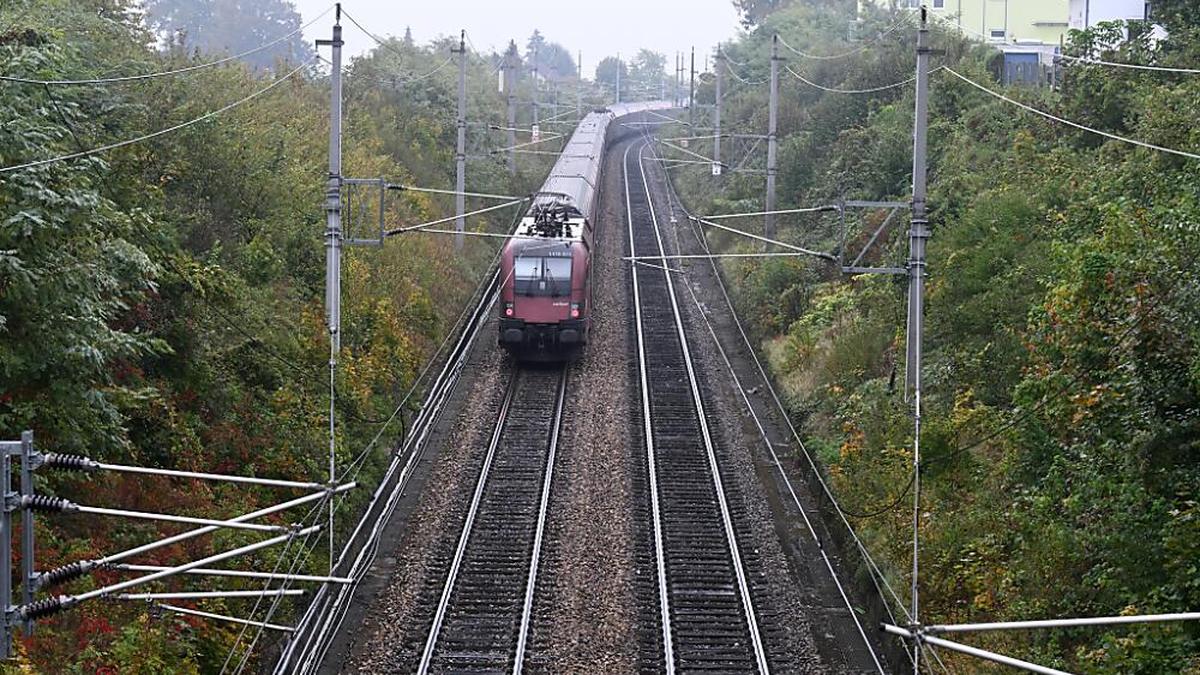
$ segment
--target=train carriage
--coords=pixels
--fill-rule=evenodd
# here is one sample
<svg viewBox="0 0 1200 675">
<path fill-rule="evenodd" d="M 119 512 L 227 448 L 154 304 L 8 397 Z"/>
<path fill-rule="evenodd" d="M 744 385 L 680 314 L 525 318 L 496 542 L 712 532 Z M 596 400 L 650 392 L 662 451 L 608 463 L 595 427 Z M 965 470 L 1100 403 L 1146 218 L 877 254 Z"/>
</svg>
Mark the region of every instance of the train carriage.
<svg viewBox="0 0 1200 675">
<path fill-rule="evenodd" d="M 668 108 L 669 104 L 658 102 L 617 104 L 585 116 L 562 151 L 550 174 L 501 255 L 501 274 L 499 343 L 520 358 L 528 360 L 560 360 L 572 358 L 587 343 L 592 310 L 590 281 L 593 220 L 602 162 L 614 120 L 634 113 Z"/>
</svg>

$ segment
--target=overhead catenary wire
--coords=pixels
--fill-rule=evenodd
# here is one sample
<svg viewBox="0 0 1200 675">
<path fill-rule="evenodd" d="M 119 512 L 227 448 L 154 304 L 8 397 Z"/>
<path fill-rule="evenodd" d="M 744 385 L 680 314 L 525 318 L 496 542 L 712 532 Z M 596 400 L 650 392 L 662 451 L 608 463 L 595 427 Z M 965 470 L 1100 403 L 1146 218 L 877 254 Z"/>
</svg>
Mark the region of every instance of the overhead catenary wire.
<svg viewBox="0 0 1200 675">
<path fill-rule="evenodd" d="M 801 438 L 771 381 L 739 318 L 717 267 L 715 257 L 708 257 L 719 288 L 745 346 L 750 354 L 771 398 L 788 428 L 792 437 L 800 448 L 809 466 L 822 488 L 827 498 L 837 507 L 838 501 Z M 888 581 L 854 528 L 839 508 L 837 513 L 867 564 L 869 573 L 889 615 L 892 615 L 891 608 L 883 591 L 885 587 L 896 605 L 906 616 L 910 616 L 904 603 Z M 691 229 L 693 235 L 706 253 L 712 255 L 711 249 L 701 229 L 697 227 Z M 695 217 L 676 199 L 678 205 L 688 219 L 695 221 Z"/>
<path fill-rule="evenodd" d="M 268 49 L 301 33 L 333 10 L 334 6 L 330 5 L 315 18 L 289 33 L 258 47 L 213 61 L 176 69 L 138 75 L 84 79 L 47 80 L 6 75 L 0 75 L 0 81 L 47 86 L 66 85 L 102 85 L 132 82 L 192 73 L 232 62 Z"/>
<path fill-rule="evenodd" d="M 716 265 L 716 254 L 712 254 L 710 247 L 700 228 L 696 227 L 691 230 L 706 253 L 718 284 L 735 325 L 776 407 L 826 496 L 835 507 L 841 520 L 867 565 L 871 577 L 890 615 L 891 610 L 883 591 L 885 587 L 902 613 L 911 619 L 907 607 L 887 579 L 853 526 L 842 511 L 834 494 L 800 436 L 769 377 L 739 318 Z M 699 224 L 699 219 L 676 200 L 679 207 L 687 218 Z M 744 255 L 751 256 L 789 255 L 783 254 L 758 253 Z"/>
<path fill-rule="evenodd" d="M 1003 101 L 1050 120 L 1093 134 L 1121 142 L 1153 150 L 1191 159 L 1200 159 L 1200 154 L 1166 147 L 1092 128 L 1082 124 L 1056 116 L 1011 98 L 976 82 L 947 66 L 942 66 L 941 71 L 950 74 L 977 89 Z"/>
<path fill-rule="evenodd" d="M 401 227 L 385 231 L 384 236 L 392 236 L 408 232 L 419 231 L 432 226 L 456 220 L 457 216 L 450 216 L 450 217 L 439 219 L 421 224 Z M 463 214 L 463 217 L 469 217 L 482 214 L 488 212 L 502 209 L 522 203 L 530 199 L 530 196 L 498 204 Z"/>
<path fill-rule="evenodd" d="M 109 144 L 86 150 L 50 158 L 0 168 L 0 174 L 12 172 L 95 155 L 132 145 L 175 132 L 207 120 L 240 106 L 270 91 L 300 72 L 314 61 L 310 60 L 275 80 L 268 85 L 240 99 L 201 116 L 176 125 L 134 138 Z"/>
<path fill-rule="evenodd" d="M 473 298 L 481 298 L 480 303 L 486 300 L 485 294 L 491 275 L 485 275 L 455 322 L 422 371 L 397 407 L 389 421 L 397 415 L 438 361 L 442 353 L 458 333 L 460 326 L 464 327 L 464 332 L 469 331 L 466 324 L 470 317 L 472 308 L 478 305 Z M 404 441 L 399 449 L 393 455 L 393 460 L 372 498 L 371 504 L 367 508 L 368 514 L 383 495 L 383 490 L 401 466 L 400 458 L 415 440 L 411 435 L 415 429 L 409 429 L 402 433 Z M 357 476 L 362 462 L 383 435 L 386 425 L 376 435 L 355 460 L 345 467 L 343 475 Z M 378 539 L 374 537 L 390 516 L 382 515 L 376 521 L 371 534 L 372 548 L 368 561 L 356 575 L 355 587 L 365 574 L 378 549 Z M 363 524 L 360 520 L 359 525 L 349 537 L 335 567 L 340 567 Z M 260 627 L 238 666 L 237 671 L 241 672 L 262 632 Z M 315 599 L 300 621 L 303 625 L 313 613 L 319 600 Z M 267 612 L 267 621 L 275 613 L 279 605 L 277 600 Z M 403 472 L 392 492 L 401 491 L 404 484 Z M 497 249 L 490 266 L 496 265 L 503 249 Z M 393 498 L 385 508 L 388 514 L 395 508 L 396 503 Z M 345 504 L 344 496 L 333 509 L 338 510 Z M 520 216 L 519 211 L 513 218 L 512 228 L 516 228 L 516 223 Z M 307 558 L 311 551 L 306 551 L 303 556 Z M 335 617 L 331 616 L 326 621 L 333 621 Z M 414 447 L 413 454 L 419 451 Z M 228 657 L 232 658 L 233 649 Z M 341 618 L 336 621 L 340 625 Z"/>
</svg>

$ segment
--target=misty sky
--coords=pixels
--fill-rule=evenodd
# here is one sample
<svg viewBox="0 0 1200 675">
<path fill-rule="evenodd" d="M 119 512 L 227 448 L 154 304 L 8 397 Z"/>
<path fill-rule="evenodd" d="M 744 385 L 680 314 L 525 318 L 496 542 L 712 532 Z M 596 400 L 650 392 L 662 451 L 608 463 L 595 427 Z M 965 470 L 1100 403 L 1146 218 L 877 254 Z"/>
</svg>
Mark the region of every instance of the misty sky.
<svg viewBox="0 0 1200 675">
<path fill-rule="evenodd" d="M 675 51 L 687 51 L 695 45 L 698 71 L 717 42 L 731 39 L 740 27 L 732 0 L 608 0 L 591 2 L 538 0 L 420 0 L 410 3 L 393 0 L 345 0 L 343 8 L 375 34 L 402 36 L 406 26 L 410 26 L 415 40 L 421 44 L 441 35 L 453 35 L 465 27 L 475 47 L 484 52 L 505 46 L 513 38 L 523 50 L 529 36 L 536 27 L 550 40 L 561 43 L 574 54 L 583 51 L 584 77 L 592 78 L 598 59 L 620 52 L 623 59 L 633 55 L 642 46 L 667 54 L 668 70 L 673 69 Z M 351 56 L 371 49 L 373 42 L 344 20 L 346 51 Z M 294 0 L 306 23 L 330 6 L 330 0 Z M 306 38 L 327 37 L 333 13 L 306 32 Z"/>
</svg>

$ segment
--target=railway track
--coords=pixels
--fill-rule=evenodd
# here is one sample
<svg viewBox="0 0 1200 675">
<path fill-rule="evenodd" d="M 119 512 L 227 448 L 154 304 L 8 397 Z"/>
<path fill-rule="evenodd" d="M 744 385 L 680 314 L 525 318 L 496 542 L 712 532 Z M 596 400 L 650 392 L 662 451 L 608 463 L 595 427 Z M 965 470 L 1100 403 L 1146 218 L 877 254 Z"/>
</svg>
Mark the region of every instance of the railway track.
<svg viewBox="0 0 1200 675">
<path fill-rule="evenodd" d="M 299 620 L 272 671 L 277 675 L 314 672 L 319 668 L 345 618 L 359 585 L 371 566 L 378 551 L 380 537 L 410 482 L 417 465 L 422 459 L 431 434 L 441 418 L 469 362 L 469 356 L 493 308 L 500 279 L 497 266 L 494 261 L 460 319 L 461 329 L 454 341 L 447 340 L 448 347 L 441 370 L 431 379 L 425 400 L 410 425 L 399 448 L 393 454 L 388 469 L 346 543 L 335 568 L 354 580 L 353 584 L 336 588 L 321 586 Z"/>
<path fill-rule="evenodd" d="M 514 369 L 501 407 L 425 642 L 417 672 L 522 672 L 525 662 L 556 452 L 567 388 L 567 368 L 561 367 L 548 370 Z"/>
<path fill-rule="evenodd" d="M 657 593 L 663 671 L 769 672 L 770 667 L 731 510 L 721 472 L 716 439 L 706 417 L 704 401 L 670 271 L 663 260 L 662 267 L 634 263 L 631 270 L 638 363 L 639 396 L 645 449 Z M 647 145 L 634 143 L 626 148 L 623 163 L 630 255 L 659 256 L 667 254 L 642 159 Z"/>
</svg>

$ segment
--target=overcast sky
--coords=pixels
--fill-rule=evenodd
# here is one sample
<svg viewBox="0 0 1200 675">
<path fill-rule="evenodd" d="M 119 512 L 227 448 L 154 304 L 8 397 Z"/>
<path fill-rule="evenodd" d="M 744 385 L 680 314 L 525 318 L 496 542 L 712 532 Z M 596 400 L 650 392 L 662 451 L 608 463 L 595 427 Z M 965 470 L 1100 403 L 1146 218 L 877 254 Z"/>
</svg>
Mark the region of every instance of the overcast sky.
<svg viewBox="0 0 1200 675">
<path fill-rule="evenodd" d="M 732 0 L 611 0 L 583 2 L 576 0 L 419 0 L 401 3 L 394 0 L 345 0 L 344 9 L 375 34 L 401 36 L 409 26 L 416 41 L 421 44 L 439 36 L 456 35 L 460 29 L 466 29 L 475 47 L 484 52 L 505 47 L 510 39 L 515 39 L 522 50 L 535 27 L 548 39 L 561 44 L 574 54 L 582 50 L 584 77 L 592 78 L 599 59 L 620 52 L 624 60 L 644 47 L 666 54 L 669 70 L 674 68 L 674 53 L 696 47 L 697 69 L 701 70 L 705 56 L 720 42 L 734 37 L 740 24 Z M 349 56 L 365 52 L 374 44 L 345 20 L 344 37 Z M 294 0 L 306 23 L 330 6 L 330 0 Z M 305 33 L 309 39 L 327 38 L 332 21 L 332 13 Z"/>
</svg>

